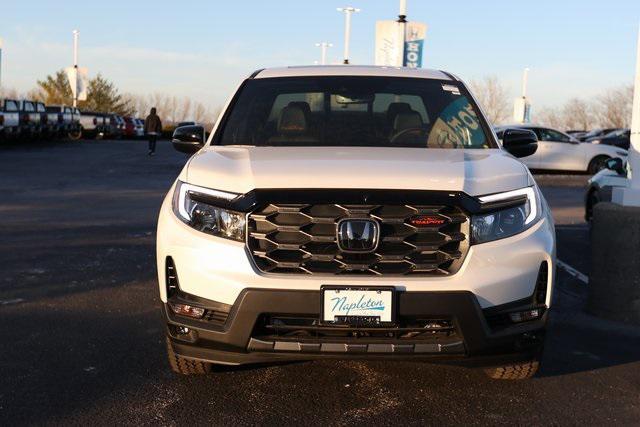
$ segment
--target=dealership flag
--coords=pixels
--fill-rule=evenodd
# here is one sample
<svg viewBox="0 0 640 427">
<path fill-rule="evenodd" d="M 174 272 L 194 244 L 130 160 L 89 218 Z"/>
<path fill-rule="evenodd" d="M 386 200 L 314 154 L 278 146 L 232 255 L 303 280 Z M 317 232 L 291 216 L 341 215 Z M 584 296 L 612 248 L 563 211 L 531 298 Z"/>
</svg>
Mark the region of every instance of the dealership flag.
<svg viewBox="0 0 640 427">
<path fill-rule="evenodd" d="M 402 67 L 417 68 L 422 67 L 422 60 L 427 27 L 426 24 L 415 22 L 402 23 L 397 21 L 376 21 L 376 27 L 375 50 L 375 65 Z M 403 29 L 405 33 L 403 38 Z"/>
<path fill-rule="evenodd" d="M 77 69 L 74 67 L 67 67 L 65 70 L 71 89 L 74 98 L 76 98 L 80 101 L 86 101 L 87 97 L 88 79 L 88 71 L 86 67 L 78 67 Z"/>
<path fill-rule="evenodd" d="M 418 68 L 422 67 L 422 60 L 427 27 L 426 24 L 414 22 L 408 22 L 406 25 L 404 52 L 403 65 L 410 68 Z"/>
</svg>

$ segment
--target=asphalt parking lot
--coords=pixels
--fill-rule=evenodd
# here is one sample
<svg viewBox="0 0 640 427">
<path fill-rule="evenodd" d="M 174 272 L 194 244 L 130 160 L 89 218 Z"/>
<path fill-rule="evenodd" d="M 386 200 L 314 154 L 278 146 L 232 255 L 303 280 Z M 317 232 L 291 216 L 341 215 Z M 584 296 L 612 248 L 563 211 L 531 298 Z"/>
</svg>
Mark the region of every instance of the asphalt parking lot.
<svg viewBox="0 0 640 427">
<path fill-rule="evenodd" d="M 480 371 L 412 362 L 321 361 L 237 369 L 221 368 L 207 377 L 179 377 L 170 372 L 166 360 L 155 275 L 154 239 L 156 215 L 163 196 L 187 158 L 171 149 L 167 142 L 160 142 L 157 156 L 148 158 L 144 141 L 89 141 L 46 143 L 0 148 L 0 269 L 0 419 L 6 424 L 251 424 L 362 425 L 557 424 L 637 424 L 640 420 L 640 331 L 632 327 L 597 319 L 584 312 L 587 284 L 561 270 L 559 274 L 544 360 L 540 374 L 531 381 L 509 382 L 490 380 Z M 589 266 L 589 230 L 583 219 L 582 196 L 587 176 L 546 175 L 537 177 L 557 221 L 559 259 L 587 275 Z"/>
</svg>

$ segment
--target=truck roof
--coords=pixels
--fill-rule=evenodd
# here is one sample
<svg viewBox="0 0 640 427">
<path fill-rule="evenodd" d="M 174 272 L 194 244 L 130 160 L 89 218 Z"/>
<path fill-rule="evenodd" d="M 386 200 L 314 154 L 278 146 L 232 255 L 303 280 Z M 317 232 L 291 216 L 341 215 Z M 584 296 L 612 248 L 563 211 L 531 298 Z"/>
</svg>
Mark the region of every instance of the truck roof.
<svg viewBox="0 0 640 427">
<path fill-rule="evenodd" d="M 295 66 L 275 68 L 270 68 L 258 70 L 252 74 L 252 77 L 257 79 L 264 78 L 291 77 L 318 76 L 369 76 L 392 77 L 403 77 L 444 80 L 453 80 L 451 75 L 439 70 L 416 68 L 377 66 L 332 65 L 327 66 Z"/>
</svg>

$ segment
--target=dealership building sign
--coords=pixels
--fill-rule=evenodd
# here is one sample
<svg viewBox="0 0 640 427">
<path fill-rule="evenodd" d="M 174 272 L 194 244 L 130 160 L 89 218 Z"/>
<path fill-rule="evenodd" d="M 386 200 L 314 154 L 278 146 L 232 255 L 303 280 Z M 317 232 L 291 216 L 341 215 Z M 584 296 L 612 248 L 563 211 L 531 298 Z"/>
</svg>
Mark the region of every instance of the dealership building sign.
<svg viewBox="0 0 640 427">
<path fill-rule="evenodd" d="M 422 67 L 422 63 L 425 37 L 427 28 L 426 24 L 414 22 L 382 21 L 377 21 L 376 26 L 375 64 L 387 66 L 403 66 L 411 68 L 418 68 Z"/>
</svg>

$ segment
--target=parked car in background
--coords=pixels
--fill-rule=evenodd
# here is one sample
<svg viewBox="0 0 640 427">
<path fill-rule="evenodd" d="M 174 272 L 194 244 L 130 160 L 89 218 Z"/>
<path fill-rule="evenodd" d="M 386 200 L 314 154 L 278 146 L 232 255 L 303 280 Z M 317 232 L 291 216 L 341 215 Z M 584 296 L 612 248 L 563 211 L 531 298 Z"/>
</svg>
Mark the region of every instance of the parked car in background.
<svg viewBox="0 0 640 427">
<path fill-rule="evenodd" d="M 520 160 L 531 169 L 538 170 L 546 170 L 596 173 L 604 168 L 608 159 L 618 157 L 626 158 L 627 151 L 613 146 L 581 142 L 560 131 L 541 126 L 516 124 L 516 125 L 495 127 L 496 133 L 500 139 L 505 130 L 514 128 L 525 129 L 535 132 L 538 138 L 538 150 L 532 155 Z"/>
<path fill-rule="evenodd" d="M 136 137 L 141 138 L 145 136 L 144 127 L 144 120 L 139 118 L 138 118 L 136 119 L 135 120 L 135 127 Z"/>
<path fill-rule="evenodd" d="M 110 115 L 103 113 L 98 113 L 98 133 L 97 137 L 103 138 L 111 134 Z"/>
<path fill-rule="evenodd" d="M 3 114 L 3 139 L 8 139 L 16 137 L 20 135 L 21 129 L 20 122 L 19 103 L 17 100 L 9 99 L 2 99 L 0 105 L 0 110 Z"/>
<path fill-rule="evenodd" d="M 587 142 L 590 142 L 594 144 L 602 144 L 615 146 L 627 150 L 630 148 L 630 129 L 617 129 L 601 137 L 593 138 L 588 139 Z"/>
<path fill-rule="evenodd" d="M 135 118 L 134 118 L 130 116 L 126 116 L 124 117 L 123 118 L 125 123 L 124 126 L 124 130 L 123 135 L 125 138 L 132 139 L 136 137 L 135 126 Z"/>
<path fill-rule="evenodd" d="M 579 140 L 582 136 L 583 136 L 588 132 L 585 130 L 566 130 L 565 133 Z"/>
<path fill-rule="evenodd" d="M 124 120 L 119 116 L 115 114 L 107 114 L 106 117 L 107 122 L 105 124 L 106 126 L 104 134 L 104 137 L 107 138 L 119 139 L 123 136 L 124 128 Z"/>
<path fill-rule="evenodd" d="M 49 124 L 52 128 L 52 132 L 59 136 L 64 136 L 72 129 L 73 120 L 72 107 L 61 105 L 48 105 L 46 108 Z"/>
<path fill-rule="evenodd" d="M 617 129 L 618 128 L 597 128 L 585 133 L 585 134 L 581 135 L 579 139 L 581 141 L 587 141 L 588 139 L 600 137 L 605 135 Z"/>
<path fill-rule="evenodd" d="M 20 132 L 21 136 L 27 138 L 34 138 L 39 137 L 40 121 L 40 114 L 36 110 L 36 105 L 33 101 L 25 100 L 19 100 L 18 105 L 21 131 Z"/>
<path fill-rule="evenodd" d="M 39 115 L 40 122 L 37 130 L 38 135 L 43 136 L 50 136 L 53 134 L 52 129 L 53 126 L 50 125 L 48 121 L 48 116 L 46 110 L 45 104 L 42 102 L 35 102 L 36 111 Z"/>
<path fill-rule="evenodd" d="M 103 125 L 103 119 L 100 113 L 86 111 L 81 112 L 79 121 L 82 135 L 88 138 L 94 138 L 98 136 L 102 131 Z"/>
<path fill-rule="evenodd" d="M 81 114 L 80 110 L 76 107 L 71 107 L 71 126 L 69 130 L 68 129 L 68 134 L 69 138 L 76 140 L 82 138 L 82 131 L 80 123 Z"/>
<path fill-rule="evenodd" d="M 628 186 L 630 181 L 628 162 L 618 158 L 607 160 L 606 168 L 597 173 L 589 180 L 585 194 L 585 220 L 591 221 L 593 214 L 593 209 L 595 205 L 601 202 L 610 202 L 612 199 L 613 188 L 624 188 Z"/>
</svg>

